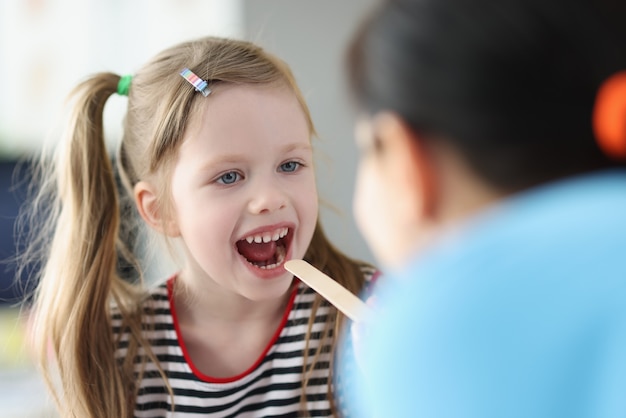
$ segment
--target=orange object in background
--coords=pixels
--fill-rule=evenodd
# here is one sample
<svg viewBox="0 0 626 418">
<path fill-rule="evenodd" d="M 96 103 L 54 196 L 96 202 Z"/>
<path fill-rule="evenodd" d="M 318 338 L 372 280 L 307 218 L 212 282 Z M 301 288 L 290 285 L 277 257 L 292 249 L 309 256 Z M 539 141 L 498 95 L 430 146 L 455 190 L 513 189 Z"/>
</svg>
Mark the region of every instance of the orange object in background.
<svg viewBox="0 0 626 418">
<path fill-rule="evenodd" d="M 593 126 L 597 141 L 601 149 L 608 155 L 621 160 L 626 159 L 626 70 L 615 74 L 606 80 L 599 89 L 596 100 L 593 117 Z"/>
</svg>

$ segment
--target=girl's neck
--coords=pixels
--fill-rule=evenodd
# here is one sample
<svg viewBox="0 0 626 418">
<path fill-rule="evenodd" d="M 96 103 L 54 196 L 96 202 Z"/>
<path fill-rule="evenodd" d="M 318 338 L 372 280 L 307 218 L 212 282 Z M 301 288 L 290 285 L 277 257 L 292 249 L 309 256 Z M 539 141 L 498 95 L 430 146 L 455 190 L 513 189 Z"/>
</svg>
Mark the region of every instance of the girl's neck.
<svg viewBox="0 0 626 418">
<path fill-rule="evenodd" d="M 287 292 L 279 298 L 259 301 L 250 300 L 230 290 L 217 285 L 213 286 L 209 284 L 212 280 L 203 281 L 204 286 L 198 285 L 192 280 L 187 280 L 184 275 L 188 274 L 184 270 L 176 278 L 174 284 L 174 299 L 178 315 L 193 323 L 199 324 L 208 321 L 213 322 L 217 321 L 234 325 L 238 323 L 263 322 L 275 323 L 277 319 L 282 318 L 291 293 Z"/>
</svg>

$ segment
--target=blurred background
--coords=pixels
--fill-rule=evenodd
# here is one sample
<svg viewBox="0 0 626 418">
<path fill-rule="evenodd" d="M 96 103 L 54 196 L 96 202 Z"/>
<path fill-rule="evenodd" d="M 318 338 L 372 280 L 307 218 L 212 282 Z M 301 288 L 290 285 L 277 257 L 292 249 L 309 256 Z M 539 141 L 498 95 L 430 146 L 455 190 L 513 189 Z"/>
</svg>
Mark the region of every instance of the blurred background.
<svg viewBox="0 0 626 418">
<path fill-rule="evenodd" d="M 321 216 L 324 227 L 333 242 L 351 256 L 373 261 L 352 220 L 352 194 L 358 153 L 353 142 L 353 110 L 346 95 L 343 67 L 343 55 L 350 36 L 376 0 L 27 0 L 0 0 L 0 261 L 0 355 L 0 417 L 52 417 L 51 404 L 31 363 L 25 338 L 26 313 L 18 310 L 24 291 L 14 283 L 14 267 L 9 260 L 15 253 L 14 221 L 25 196 L 25 185 L 13 178 L 17 165 L 40 152 L 45 142 L 54 144 L 56 125 L 63 113 L 63 102 L 70 89 L 85 76 L 95 71 L 112 71 L 122 75 L 131 73 L 158 51 L 180 41 L 199 36 L 214 35 L 240 38 L 253 41 L 284 59 L 291 67 L 309 105 L 319 136 L 315 141 L 319 193 L 323 202 Z M 106 135 L 113 149 L 120 139 L 122 117 L 126 103 L 125 98 L 114 96 L 109 100 L 105 113 Z M 156 271 L 156 275 L 169 273 Z"/>
</svg>

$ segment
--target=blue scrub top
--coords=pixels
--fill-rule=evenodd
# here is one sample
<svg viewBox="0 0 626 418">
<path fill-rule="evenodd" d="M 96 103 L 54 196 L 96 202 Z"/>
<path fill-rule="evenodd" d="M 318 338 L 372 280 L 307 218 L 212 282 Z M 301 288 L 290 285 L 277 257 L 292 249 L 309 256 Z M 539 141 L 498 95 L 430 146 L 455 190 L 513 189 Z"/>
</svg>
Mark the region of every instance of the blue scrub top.
<svg viewBox="0 0 626 418">
<path fill-rule="evenodd" d="M 427 418 L 626 418 L 626 171 L 610 171 L 563 180 L 522 193 L 472 219 L 464 227 L 380 282 L 377 317 L 372 318 L 363 344 L 365 361 L 359 377 L 353 376 L 357 384 L 347 398 L 355 415 L 382 418 L 422 417 Z"/>
</svg>

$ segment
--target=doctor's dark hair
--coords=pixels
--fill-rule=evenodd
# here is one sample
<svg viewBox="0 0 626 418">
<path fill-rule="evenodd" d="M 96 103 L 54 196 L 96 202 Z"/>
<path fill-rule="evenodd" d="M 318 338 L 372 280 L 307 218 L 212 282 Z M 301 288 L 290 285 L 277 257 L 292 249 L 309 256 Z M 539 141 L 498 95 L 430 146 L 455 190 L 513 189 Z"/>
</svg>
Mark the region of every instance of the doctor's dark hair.
<svg viewBox="0 0 626 418">
<path fill-rule="evenodd" d="M 380 111 L 391 111 L 400 115 L 425 141 L 445 140 L 459 152 L 469 166 L 483 181 L 504 192 L 516 191 L 558 178 L 622 164 L 604 155 L 596 144 L 592 127 L 592 114 L 597 90 L 607 77 L 626 68 L 626 2 L 609 0 L 387 0 L 382 3 L 360 27 L 348 51 L 348 76 L 352 95 L 360 109 L 370 115 Z"/>
</svg>

